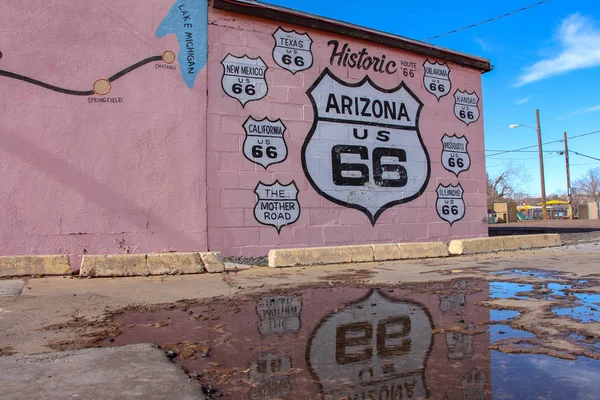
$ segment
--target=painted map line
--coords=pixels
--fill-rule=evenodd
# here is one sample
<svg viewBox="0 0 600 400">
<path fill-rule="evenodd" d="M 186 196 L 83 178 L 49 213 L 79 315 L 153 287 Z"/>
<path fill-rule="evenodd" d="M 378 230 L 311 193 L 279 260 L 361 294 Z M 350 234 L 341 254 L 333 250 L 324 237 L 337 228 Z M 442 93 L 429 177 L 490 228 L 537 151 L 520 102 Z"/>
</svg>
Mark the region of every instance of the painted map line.
<svg viewBox="0 0 600 400">
<path fill-rule="evenodd" d="M 107 79 L 99 79 L 93 83 L 93 90 L 81 91 L 68 89 L 56 86 L 22 75 L 0 69 L 0 76 L 4 76 L 10 78 L 23 81 L 29 83 L 60 93 L 78 96 L 90 96 L 96 94 L 101 95 L 105 95 L 109 93 L 111 89 L 111 83 L 131 72 L 147 64 L 158 61 L 163 61 L 168 64 L 174 63 L 175 57 L 175 53 L 168 51 L 159 56 L 153 56 L 142 60 L 118 72 Z"/>
</svg>

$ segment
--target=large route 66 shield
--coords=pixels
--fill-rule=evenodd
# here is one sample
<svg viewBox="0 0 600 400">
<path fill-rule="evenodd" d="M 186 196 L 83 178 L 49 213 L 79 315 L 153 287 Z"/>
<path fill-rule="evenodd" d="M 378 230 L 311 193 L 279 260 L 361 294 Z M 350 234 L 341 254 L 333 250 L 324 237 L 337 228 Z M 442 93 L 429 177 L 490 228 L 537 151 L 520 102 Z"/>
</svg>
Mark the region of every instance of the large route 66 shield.
<svg viewBox="0 0 600 400">
<path fill-rule="evenodd" d="M 471 161 L 467 148 L 469 142 L 468 141 L 465 136 L 458 137 L 455 133 L 451 136 L 444 134 L 442 141 L 443 148 L 441 156 L 443 168 L 453 173 L 458 177 L 461 172 L 470 169 Z"/>
<path fill-rule="evenodd" d="M 247 102 L 261 99 L 267 95 L 268 88 L 265 76 L 268 68 L 261 57 L 251 58 L 246 55 L 240 57 L 236 57 L 229 54 L 221 61 L 224 68 L 224 73 L 222 77 L 222 88 L 227 95 L 236 99 L 241 103 L 243 108 Z"/>
<path fill-rule="evenodd" d="M 383 211 L 394 205 L 408 202 L 420 196 L 426 188 L 430 175 L 430 159 L 421 137 L 418 126 L 422 103 L 403 82 L 395 88 L 383 89 L 372 82 L 368 76 L 357 83 L 347 83 L 335 76 L 326 68 L 307 92 L 314 108 L 314 121 L 301 152 L 304 172 L 314 189 L 324 197 L 335 203 L 362 211 L 374 225 Z"/>
<path fill-rule="evenodd" d="M 475 122 L 479 119 L 480 113 L 478 106 L 479 98 L 475 91 L 471 93 L 457 89 L 454 94 L 455 100 L 454 112 L 456 117 L 460 120 L 464 122 L 467 126 L 471 123 Z"/>
<path fill-rule="evenodd" d="M 296 72 L 308 69 L 313 65 L 313 56 L 311 52 L 312 39 L 307 33 L 301 34 L 293 30 L 287 31 L 280 27 L 273 35 L 275 42 L 275 46 L 273 50 L 273 59 L 279 66 L 295 74 Z"/>
<path fill-rule="evenodd" d="M 426 90 L 437 98 L 439 103 L 440 98 L 447 95 L 451 91 L 450 69 L 447 63 L 439 63 L 436 61 L 432 63 L 428 60 L 423 63 L 424 69 L 424 74 L 423 81 Z"/>
<path fill-rule="evenodd" d="M 451 185 L 445 186 L 441 184 L 437 188 L 437 196 L 436 209 L 440 218 L 448 222 L 452 225 L 453 223 L 462 219 L 465 214 L 465 204 L 463 198 L 463 193 L 464 191 L 460 183 L 457 185 Z"/>
<path fill-rule="evenodd" d="M 246 135 L 243 146 L 243 151 L 246 158 L 253 162 L 262 165 L 266 170 L 269 165 L 283 162 L 287 156 L 287 146 L 284 139 L 284 134 L 286 127 L 280 119 L 272 121 L 266 117 L 261 120 L 255 120 L 250 116 L 243 125 Z"/>
<path fill-rule="evenodd" d="M 433 344 L 432 325 L 428 312 L 422 305 L 408 301 L 401 301 L 389 299 L 378 291 L 372 290 L 366 297 L 353 304 L 348 304 L 339 311 L 324 318 L 312 335 L 307 354 L 309 368 L 321 387 L 325 400 L 342 399 L 420 399 L 427 397 L 427 388 L 425 380 L 425 363 Z"/>
<path fill-rule="evenodd" d="M 298 189 L 294 181 L 286 185 L 282 185 L 278 180 L 274 183 L 270 185 L 259 182 L 254 191 L 257 196 L 257 202 L 254 208 L 254 214 L 255 218 L 259 223 L 272 226 L 276 228 L 279 235 L 282 227 L 293 223 L 297 221 L 300 215 L 300 205 L 298 201 Z"/>
</svg>

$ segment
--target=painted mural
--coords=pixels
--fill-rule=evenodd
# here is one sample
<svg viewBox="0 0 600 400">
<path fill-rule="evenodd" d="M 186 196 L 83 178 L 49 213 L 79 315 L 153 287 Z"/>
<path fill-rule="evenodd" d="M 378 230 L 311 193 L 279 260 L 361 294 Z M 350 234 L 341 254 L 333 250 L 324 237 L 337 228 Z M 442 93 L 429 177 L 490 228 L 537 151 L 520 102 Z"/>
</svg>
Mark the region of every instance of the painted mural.
<svg viewBox="0 0 600 400">
<path fill-rule="evenodd" d="M 365 213 L 373 225 L 384 210 L 394 205 L 409 202 L 421 195 L 429 180 L 430 174 L 429 155 L 422 141 L 418 125 L 420 112 L 423 105 L 404 83 L 392 89 L 384 89 L 373 83 L 368 76 L 356 84 L 344 82 L 325 69 L 323 73 L 307 92 L 313 105 L 314 117 L 313 126 L 306 139 L 302 151 L 304 171 L 315 190 L 328 199 L 343 206 L 355 208 Z"/>
<path fill-rule="evenodd" d="M 207 3 L 203 0 L 178 0 L 172 7 L 167 16 L 162 22 L 156 32 L 156 37 L 161 38 L 169 34 L 176 34 L 180 46 L 178 60 L 183 79 L 188 87 L 192 88 L 199 71 L 205 66 L 207 55 Z M 50 90 L 64 94 L 78 96 L 90 96 L 94 95 L 104 96 L 109 94 L 115 81 L 136 70 L 148 64 L 162 62 L 167 65 L 159 68 L 166 68 L 175 62 L 176 54 L 170 50 L 165 50 L 162 54 L 149 56 L 111 75 L 107 78 L 100 78 L 95 80 L 91 88 L 80 90 L 73 89 L 47 83 L 34 78 L 17 73 L 0 69 L 0 76 L 20 80 Z"/>
<path fill-rule="evenodd" d="M 209 44 L 220 49 L 220 54 L 209 55 L 215 68 L 212 75 L 221 77 L 221 88 L 209 81 L 209 98 L 220 99 L 208 107 L 209 126 L 218 126 L 222 139 L 233 145 L 214 144 L 216 168 L 209 160 L 209 174 L 223 178 L 214 189 L 221 193 L 208 200 L 209 213 L 226 204 L 227 211 L 221 209 L 209 231 L 209 246 L 230 249 L 233 253 L 264 252 L 271 247 L 436 240 L 485 235 L 484 214 L 486 208 L 484 196 L 483 137 L 479 99 L 480 74 L 449 62 L 316 30 L 266 21 L 223 23 L 229 13 L 217 10 L 209 17 Z M 251 190 L 255 198 L 243 194 Z M 268 195 L 278 192 L 278 200 Z"/>
<path fill-rule="evenodd" d="M 69 254 L 75 269 L 82 254 L 201 250 L 207 247 L 207 226 L 205 188 L 198 188 L 198 183 L 206 180 L 205 162 L 197 159 L 206 147 L 205 127 L 208 26 L 208 6 L 206 0 L 154 0 L 126 3 L 110 0 L 92 4 L 70 0 L 48 0 L 41 9 L 34 0 L 10 1 L 2 6 L 0 24 L 9 40 L 3 42 L 0 63 L 0 90 L 11 96 L 0 96 L 0 107 L 11 115 L 3 120 L 0 139 L 0 193 L 3 221 L 0 225 L 1 255 L 38 254 Z"/>
<path fill-rule="evenodd" d="M 480 71 L 452 61 L 346 35 L 342 30 L 321 30 L 278 19 L 255 18 L 218 8 L 204 0 L 153 0 L 144 3 L 143 19 L 127 13 L 127 6 L 113 0 L 87 8 L 78 2 L 51 0 L 26 36 L 18 12 L 33 6 L 26 0 L 0 16 L 0 24 L 31 43 L 11 43 L 1 49 L 0 86 L 14 95 L 1 98 L 0 104 L 14 113 L 0 142 L 0 167 L 8 173 L 0 179 L 5 214 L 11 216 L 0 232 L 6 239 L 5 254 L 37 253 L 68 254 L 215 250 L 227 256 L 263 256 L 272 248 L 443 240 L 486 235 L 486 204 Z M 80 15 L 89 14 L 91 22 L 84 27 L 78 21 Z M 64 35 L 65 25 L 75 34 Z"/>
</svg>

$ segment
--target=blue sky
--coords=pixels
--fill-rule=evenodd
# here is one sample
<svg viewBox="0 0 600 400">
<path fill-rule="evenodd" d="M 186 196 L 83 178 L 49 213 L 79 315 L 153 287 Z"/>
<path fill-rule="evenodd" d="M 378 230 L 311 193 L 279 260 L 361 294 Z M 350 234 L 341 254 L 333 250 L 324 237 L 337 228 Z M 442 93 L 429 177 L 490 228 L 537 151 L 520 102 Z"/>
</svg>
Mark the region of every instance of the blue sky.
<svg viewBox="0 0 600 400">
<path fill-rule="evenodd" d="M 550 0 L 545 3 L 520 13 L 461 32 L 429 41 L 433 44 L 488 58 L 494 66 L 494 71 L 483 75 L 483 92 L 486 152 L 491 156 L 495 150 L 507 150 L 537 145 L 536 131 L 524 127 L 509 129 L 509 124 L 522 124 L 535 126 L 535 108 L 540 110 L 543 142 L 562 139 L 564 130 L 570 136 L 600 130 L 600 8 L 597 0 Z M 500 15 L 536 3 L 540 0 L 520 0 L 451 2 L 438 0 L 416 1 L 381 0 L 372 2 L 353 0 L 267 0 L 271 3 L 357 24 L 420 40 Z M 528 178 L 523 188 L 529 195 L 540 196 L 539 165 L 536 146 L 527 152 L 503 154 L 486 158 L 488 171 L 492 176 L 500 173 L 508 163 L 525 166 Z M 560 142 L 544 146 L 545 154 L 546 193 L 566 192 L 566 172 L 564 156 L 555 152 L 564 149 L 564 143 Z M 570 149 L 600 159 L 600 133 L 568 141 Z M 571 181 L 583 175 L 590 168 L 600 167 L 600 162 L 570 153 Z"/>
</svg>

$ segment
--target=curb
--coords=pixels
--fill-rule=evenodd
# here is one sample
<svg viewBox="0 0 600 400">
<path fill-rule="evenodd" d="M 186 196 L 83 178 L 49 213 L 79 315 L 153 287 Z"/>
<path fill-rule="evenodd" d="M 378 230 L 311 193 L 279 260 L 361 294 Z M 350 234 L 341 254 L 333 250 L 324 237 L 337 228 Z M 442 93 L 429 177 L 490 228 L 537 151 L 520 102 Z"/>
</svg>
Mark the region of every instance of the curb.
<svg viewBox="0 0 600 400">
<path fill-rule="evenodd" d="M 173 253 L 129 254 L 105 255 L 83 255 L 79 276 L 102 277 L 143 276 L 154 275 L 195 274 L 207 272 L 212 273 L 222 272 L 224 268 L 220 252 L 208 252 L 204 253 L 192 252 L 186 253 Z"/>
<path fill-rule="evenodd" d="M 268 266 L 274 268 L 300 266 L 400 260 L 432 258 L 441 258 L 451 256 L 561 246 L 562 242 L 559 234 L 541 234 L 452 240 L 448 246 L 442 242 L 400 243 L 285 249 L 272 249 L 268 255 Z M 225 268 L 221 254 L 217 252 L 176 252 L 170 253 L 91 255 L 84 255 L 79 273 L 83 277 L 112 277 L 212 273 L 224 272 Z M 39 275 L 73 275 L 68 255 L 40 255 L 38 256 L 0 256 L 0 277 Z"/>
<path fill-rule="evenodd" d="M 68 255 L 35 255 L 31 256 L 0 256 L 0 277 L 38 275 L 72 275 L 72 270 L 69 261 Z"/>
<path fill-rule="evenodd" d="M 503 236 L 484 238 L 456 240 L 452 240 L 449 245 L 449 251 L 451 255 L 462 255 L 482 253 L 528 249 L 548 247 L 561 246 L 562 242 L 559 234 L 541 234 L 537 235 L 531 235 Z"/>
<path fill-rule="evenodd" d="M 414 243 L 359 245 L 308 248 L 288 249 L 275 249 L 270 251 L 268 257 L 268 266 L 274 268 L 303 265 L 328 264 L 336 264 L 356 262 L 366 262 L 425 258 L 445 257 L 449 255 L 447 246 L 441 242 L 426 242 L 422 243 Z"/>
</svg>

